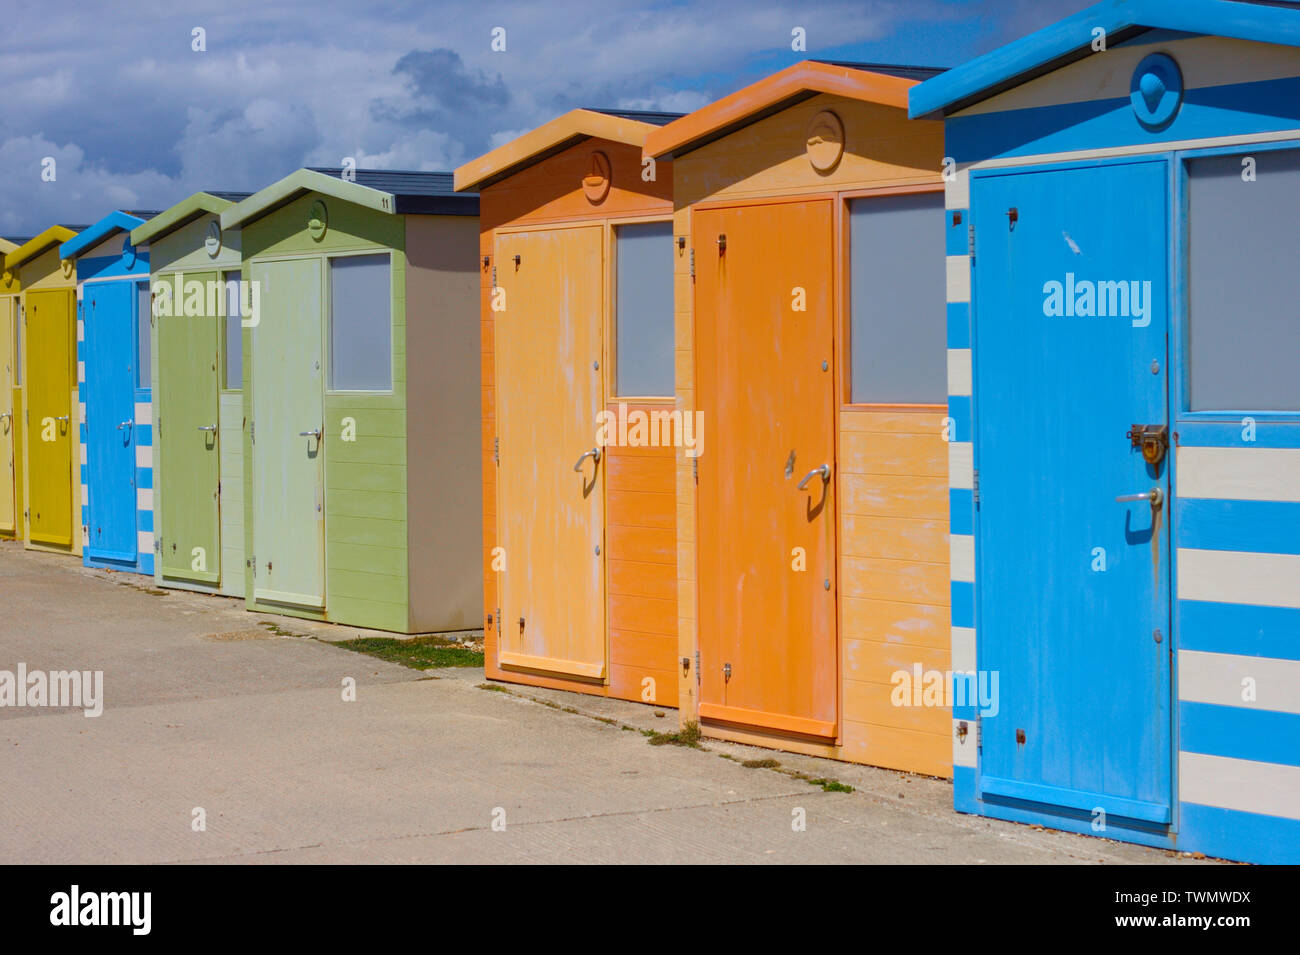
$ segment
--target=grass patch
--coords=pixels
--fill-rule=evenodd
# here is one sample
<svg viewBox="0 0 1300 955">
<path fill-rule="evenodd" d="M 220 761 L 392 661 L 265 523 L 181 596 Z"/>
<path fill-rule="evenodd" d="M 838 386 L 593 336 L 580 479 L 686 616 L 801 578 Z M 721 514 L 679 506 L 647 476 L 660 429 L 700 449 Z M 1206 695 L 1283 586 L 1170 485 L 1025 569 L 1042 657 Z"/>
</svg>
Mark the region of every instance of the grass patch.
<svg viewBox="0 0 1300 955">
<path fill-rule="evenodd" d="M 643 735 L 648 736 L 648 741 L 652 746 L 672 745 L 683 746 L 700 749 L 701 734 L 698 722 L 689 722 L 680 731 L 673 733 L 661 733 L 651 730 L 642 730 Z"/>
<path fill-rule="evenodd" d="M 503 693 L 507 693 L 508 692 L 506 688 L 498 685 L 487 683 L 477 684 L 477 688 L 484 690 Z"/>
<path fill-rule="evenodd" d="M 774 769 L 779 767 L 780 763 L 776 760 L 772 758 L 763 758 L 761 759 L 752 759 L 743 761 L 741 765 L 745 768 L 755 768 Z"/>
<path fill-rule="evenodd" d="M 339 647 L 367 654 L 384 660 L 420 670 L 450 667 L 478 667 L 484 664 L 484 653 L 467 649 L 456 642 L 439 637 L 419 637 L 406 640 L 391 638 L 366 637 L 334 643 Z"/>
<path fill-rule="evenodd" d="M 821 786 L 824 792 L 839 792 L 850 793 L 854 791 L 854 787 L 837 781 L 823 778 L 814 778 L 806 780 L 811 784 Z"/>
</svg>

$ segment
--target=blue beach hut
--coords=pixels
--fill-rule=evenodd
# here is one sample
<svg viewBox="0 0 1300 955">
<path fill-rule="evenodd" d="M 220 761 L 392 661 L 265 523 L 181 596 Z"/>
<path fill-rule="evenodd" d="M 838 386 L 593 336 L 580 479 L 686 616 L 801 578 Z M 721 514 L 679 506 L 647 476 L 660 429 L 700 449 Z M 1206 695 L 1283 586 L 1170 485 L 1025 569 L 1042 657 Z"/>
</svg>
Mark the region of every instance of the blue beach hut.
<svg viewBox="0 0 1300 955">
<path fill-rule="evenodd" d="M 151 320 L 148 254 L 130 242 L 129 232 L 157 213 L 115 210 L 60 246 L 60 258 L 75 263 L 77 288 L 77 320 L 82 543 L 83 564 L 153 575 L 152 435 L 150 338 Z"/>
<path fill-rule="evenodd" d="M 1109 0 L 923 83 L 910 92 L 910 115 L 945 120 L 953 646 L 954 671 L 998 674 L 996 705 L 954 708 L 955 804 L 962 811 L 1151 845 L 1257 862 L 1300 862 L 1300 374 L 1300 325 L 1291 276 L 1300 210 L 1300 9 L 1284 5 L 1216 0 Z"/>
</svg>

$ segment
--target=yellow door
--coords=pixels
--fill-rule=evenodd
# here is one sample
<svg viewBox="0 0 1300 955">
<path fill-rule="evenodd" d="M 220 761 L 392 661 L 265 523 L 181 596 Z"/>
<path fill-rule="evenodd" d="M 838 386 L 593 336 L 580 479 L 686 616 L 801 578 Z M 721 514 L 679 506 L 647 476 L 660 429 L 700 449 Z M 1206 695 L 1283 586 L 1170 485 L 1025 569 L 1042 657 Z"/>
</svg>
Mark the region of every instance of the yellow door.
<svg viewBox="0 0 1300 955">
<path fill-rule="evenodd" d="M 14 439 L 15 431 L 13 400 L 14 372 L 16 354 L 14 347 L 13 296 L 0 297 L 0 535 L 14 536 L 17 527 L 16 514 Z"/>
<path fill-rule="evenodd" d="M 601 326 L 603 291 L 602 228 L 584 227 L 497 237 L 498 286 L 507 297 L 496 321 L 496 353 L 498 472 L 498 541 L 504 566 L 499 577 L 501 616 L 499 666 L 604 680 L 606 665 L 603 535 L 604 461 L 593 451 L 602 399 Z"/>
<path fill-rule="evenodd" d="M 69 547 L 73 540 L 72 473 L 73 451 L 76 435 L 71 415 L 73 324 L 73 289 L 27 292 L 24 317 L 28 406 L 28 503 L 31 541 Z"/>
</svg>

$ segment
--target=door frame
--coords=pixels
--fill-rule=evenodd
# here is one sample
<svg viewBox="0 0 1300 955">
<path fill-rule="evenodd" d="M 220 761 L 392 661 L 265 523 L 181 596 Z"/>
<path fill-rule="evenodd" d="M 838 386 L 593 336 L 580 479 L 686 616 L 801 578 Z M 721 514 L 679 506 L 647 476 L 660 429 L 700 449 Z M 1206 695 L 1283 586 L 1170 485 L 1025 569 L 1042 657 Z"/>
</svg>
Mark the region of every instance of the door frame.
<svg viewBox="0 0 1300 955">
<path fill-rule="evenodd" d="M 597 331 L 600 336 L 601 364 L 598 386 L 597 403 L 602 411 L 608 403 L 610 394 L 610 349 L 611 295 L 614 289 L 610 257 L 614 240 L 612 222 L 623 223 L 665 221 L 663 215 L 612 220 L 607 218 L 569 219 L 502 226 L 492 231 L 491 267 L 495 270 L 499 264 L 499 240 L 503 237 L 526 234 L 599 228 L 601 232 L 602 268 L 600 297 L 602 309 Z M 598 471 L 601 485 L 600 508 L 601 567 L 599 576 L 601 589 L 599 600 L 602 626 L 603 661 L 598 673 L 593 667 L 590 672 L 549 670 L 522 662 L 503 659 L 514 654 L 502 648 L 504 627 L 498 628 L 496 665 L 504 671 L 525 673 L 556 679 L 571 680 L 606 687 L 610 685 L 610 643 L 608 529 L 608 485 L 603 464 Z M 500 352 L 497 346 L 497 320 L 493 312 L 493 336 L 494 428 L 499 435 L 501 378 L 498 362 Z M 496 513 L 495 541 L 500 544 L 505 513 L 501 497 L 501 481 L 495 481 Z M 505 604 L 501 597 L 503 587 L 497 579 L 497 603 Z M 496 619 L 501 620 L 500 607 Z M 492 288 L 501 288 L 497 282 Z"/>
<path fill-rule="evenodd" d="M 1164 352 L 1165 382 L 1165 419 L 1173 440 L 1166 455 L 1165 548 L 1167 556 L 1164 578 L 1166 613 L 1163 621 L 1169 656 L 1165 737 L 1168 744 L 1166 781 L 1169 805 L 1169 821 L 1146 823 L 1155 833 L 1178 833 L 1179 820 L 1177 656 L 1178 651 L 1176 577 L 1177 548 L 1174 521 L 1177 503 L 1176 442 L 1175 430 L 1178 416 L 1174 386 L 1184 357 L 1175 347 L 1181 297 L 1179 293 L 1182 270 L 1175 231 L 1181 221 L 1176 194 L 1176 154 L 1166 149 L 1153 151 L 1100 158 L 1077 157 L 970 168 L 968 215 L 975 233 L 975 248 L 970 275 L 970 334 L 972 393 L 970 399 L 970 434 L 973 472 L 978 476 L 981 460 L 979 405 L 980 322 L 978 312 L 978 253 L 981 225 L 975 214 L 976 183 L 1019 175 L 1104 167 L 1160 164 L 1164 166 L 1166 231 L 1175 243 L 1165 247 L 1166 337 Z M 975 505 L 972 516 L 975 580 L 973 591 L 975 665 L 978 673 L 982 669 L 983 641 L 982 627 L 984 540 L 981 509 Z M 1079 810 L 1061 803 L 1048 803 L 1030 796 L 1016 797 L 1019 810 L 1046 807 L 1034 811 Z M 981 803 L 987 802 L 982 782 L 984 768 L 982 750 L 977 749 L 973 785 L 974 798 Z"/>
<path fill-rule="evenodd" d="M 819 745 L 842 745 L 844 735 L 842 602 L 841 505 L 840 433 L 845 381 L 847 301 L 846 292 L 848 278 L 846 271 L 847 240 L 844 213 L 847 199 L 858 194 L 888 195 L 887 189 L 871 189 L 846 192 L 821 190 L 805 193 L 703 200 L 688 205 L 690 255 L 694 256 L 701 236 L 696 217 L 698 212 L 821 202 L 829 203 L 832 223 L 830 277 L 831 303 L 831 359 L 833 420 L 831 424 L 831 452 L 836 504 L 830 519 L 833 545 L 830 556 L 835 575 L 832 612 L 835 671 L 833 679 L 835 710 L 832 733 L 824 736 L 800 726 L 813 721 L 789 716 L 786 727 L 721 722 L 749 733 L 791 735 Z M 691 277 L 691 345 L 692 391 L 699 406 L 700 310 L 693 257 Z M 703 605 L 699 567 L 700 552 L 698 534 L 700 512 L 698 482 L 692 482 L 691 503 L 697 537 L 692 543 L 696 566 L 692 584 L 696 608 Z M 702 698 L 701 671 L 697 664 L 697 714 L 706 704 Z M 700 650 L 700 621 L 696 612 L 694 642 L 697 662 Z"/>
</svg>

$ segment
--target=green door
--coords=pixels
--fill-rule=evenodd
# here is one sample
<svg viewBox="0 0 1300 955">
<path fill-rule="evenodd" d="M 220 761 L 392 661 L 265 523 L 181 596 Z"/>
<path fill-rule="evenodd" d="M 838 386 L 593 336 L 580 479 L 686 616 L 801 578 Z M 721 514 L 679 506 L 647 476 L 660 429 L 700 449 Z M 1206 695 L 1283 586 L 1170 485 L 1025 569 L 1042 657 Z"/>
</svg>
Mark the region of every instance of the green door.
<svg viewBox="0 0 1300 955">
<path fill-rule="evenodd" d="M 254 598 L 259 601 L 318 608 L 325 606 L 322 334 L 322 260 L 312 259 L 252 263 L 251 280 L 261 283 L 261 320 L 252 330 L 252 435 Z"/>
<path fill-rule="evenodd" d="M 220 583 L 220 530 L 218 398 L 218 353 L 221 324 L 218 316 L 205 314 L 200 316 L 170 315 L 158 316 L 158 395 L 160 523 L 159 530 L 161 569 L 165 578 L 212 584 Z M 207 282 L 219 280 L 218 272 L 186 274 L 185 281 Z"/>
<path fill-rule="evenodd" d="M 27 364 L 29 470 L 28 479 L 31 541 L 70 547 L 73 541 L 72 464 L 77 432 L 71 420 L 74 291 L 70 289 L 26 292 L 25 312 Z"/>
</svg>

